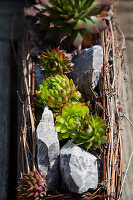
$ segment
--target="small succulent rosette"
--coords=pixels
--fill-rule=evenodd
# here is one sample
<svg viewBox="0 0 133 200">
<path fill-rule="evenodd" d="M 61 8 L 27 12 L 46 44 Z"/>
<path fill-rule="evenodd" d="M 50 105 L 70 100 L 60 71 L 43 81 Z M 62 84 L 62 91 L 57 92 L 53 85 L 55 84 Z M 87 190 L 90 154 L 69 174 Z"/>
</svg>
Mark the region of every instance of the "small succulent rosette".
<svg viewBox="0 0 133 200">
<path fill-rule="evenodd" d="M 68 64 L 69 66 L 69 60 L 65 53 L 58 48 L 54 49 L 45 51 L 47 52 L 42 52 L 41 56 L 40 57 L 41 65 L 41 69 L 45 71 L 47 75 L 53 75 L 60 74 L 60 75 L 64 74 L 69 71 Z"/>
<path fill-rule="evenodd" d="M 66 103 L 71 102 L 78 102 L 81 97 L 81 93 L 78 91 L 78 87 L 74 84 L 72 79 L 68 80 L 70 79 L 65 75 L 57 75 L 46 78 L 39 86 L 38 92 L 37 90 L 35 100 L 36 104 L 42 107 L 44 107 L 44 105 L 48 105 L 53 111 L 58 112 Z"/>
<path fill-rule="evenodd" d="M 87 149 L 88 149 L 92 146 L 96 148 L 98 148 L 102 146 L 100 145 L 106 142 L 106 137 L 105 135 L 107 126 L 104 120 L 96 116 L 89 115 L 89 111 L 88 107 L 81 103 L 77 103 L 75 104 L 68 104 L 63 107 L 61 116 L 56 117 L 56 121 L 55 128 L 58 133 L 58 136 L 59 140 L 62 140 L 70 137 L 71 138 L 75 141 L 76 144 L 86 148 Z"/>
<path fill-rule="evenodd" d="M 89 114 L 89 108 L 84 104 L 79 102 L 74 104 L 70 103 L 66 105 L 63 107 L 61 116 L 58 116 L 56 119 L 55 129 L 58 133 L 58 136 L 59 140 L 65 139 L 71 137 L 71 134 L 73 130 L 77 127 L 77 124 L 80 124 L 80 120 L 86 116 L 86 114 Z"/>
<path fill-rule="evenodd" d="M 106 137 L 105 135 L 107 126 L 105 122 L 105 121 L 100 118 L 96 116 L 94 116 L 86 115 L 84 119 L 83 117 L 80 122 L 80 125 L 78 122 L 76 129 L 72 131 L 71 137 L 75 142 L 75 143 L 84 147 L 87 149 L 88 149 L 93 146 L 93 147 L 98 148 L 100 148 L 102 143 L 103 145 L 106 141 Z"/>
<path fill-rule="evenodd" d="M 21 173 L 21 176 L 18 188 L 17 188 L 19 195 L 19 197 L 21 197 L 25 200 L 32 200 L 32 199 L 36 200 L 40 200 L 40 199 L 45 197 L 46 196 L 47 188 L 46 182 L 44 178 L 40 175 L 38 171 L 36 170 L 35 172 L 31 172 L 30 170 L 29 174 L 23 173 Z"/>
</svg>

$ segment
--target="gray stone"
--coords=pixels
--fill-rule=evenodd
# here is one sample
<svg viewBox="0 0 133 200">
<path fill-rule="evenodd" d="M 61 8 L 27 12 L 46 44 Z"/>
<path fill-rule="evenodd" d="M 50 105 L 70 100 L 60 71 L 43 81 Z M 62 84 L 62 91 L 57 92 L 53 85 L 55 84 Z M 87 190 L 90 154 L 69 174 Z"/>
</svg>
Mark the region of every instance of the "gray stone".
<svg viewBox="0 0 133 200">
<path fill-rule="evenodd" d="M 97 45 L 94 46 L 83 50 L 79 52 L 78 53 L 73 59 L 72 61 L 74 64 L 74 70 L 69 74 L 68 74 L 70 79 L 71 77 L 74 81 L 77 86 L 78 84 L 78 88 L 80 92 L 81 92 L 83 97 L 87 98 L 88 100 L 97 101 L 98 99 L 98 95 L 94 90 L 97 86 L 100 88 L 102 83 L 101 82 L 103 81 L 99 81 L 102 73 L 103 57 L 103 49 L 101 46 Z M 101 84 L 98 84 L 99 83 Z"/>
<path fill-rule="evenodd" d="M 58 139 L 57 134 L 55 131 L 54 120 L 52 111 L 49 110 L 46 106 L 42 115 L 42 118 L 37 128 L 37 161 L 38 169 L 40 172 L 42 176 L 46 178 L 47 184 L 49 187 L 54 186 L 58 184 L 59 174 L 59 143 Z"/>
<path fill-rule="evenodd" d="M 93 48 L 93 63 L 92 67 L 93 67 L 92 84 L 92 87 L 93 89 L 98 85 L 100 73 L 102 72 L 103 60 L 103 48 L 101 46 L 97 45 L 91 48 Z"/>
<path fill-rule="evenodd" d="M 38 65 L 36 65 L 35 68 L 35 89 L 38 90 L 38 85 L 42 83 L 42 81 L 46 78 L 43 72 L 42 71 L 40 66 Z"/>
<path fill-rule="evenodd" d="M 92 86 L 93 90 L 97 85 L 99 80 L 99 74 L 100 74 L 102 70 L 103 60 L 103 48 L 101 46 L 97 45 L 94 46 L 90 48 L 87 48 L 81 51 L 73 58 L 74 68 L 75 69 L 72 73 L 73 78 L 76 79 L 82 75 L 80 74 L 82 74 L 88 71 L 88 69 L 93 68 L 92 81 Z"/>
<path fill-rule="evenodd" d="M 98 158 L 93 155 L 85 150 L 74 144 L 72 140 L 69 140 L 62 148 L 60 154 L 60 171 L 62 178 L 63 181 L 70 191 L 73 192 L 81 194 L 85 192 L 89 189 L 96 189 L 98 184 L 99 176 L 98 162 Z"/>
</svg>

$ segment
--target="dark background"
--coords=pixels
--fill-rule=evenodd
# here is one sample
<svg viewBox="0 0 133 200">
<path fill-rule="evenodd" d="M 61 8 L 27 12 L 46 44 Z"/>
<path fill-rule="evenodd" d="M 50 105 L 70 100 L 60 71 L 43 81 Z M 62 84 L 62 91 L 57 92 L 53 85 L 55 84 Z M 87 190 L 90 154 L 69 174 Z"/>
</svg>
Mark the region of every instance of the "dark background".
<svg viewBox="0 0 133 200">
<path fill-rule="evenodd" d="M 16 193 L 17 181 L 18 165 L 17 161 L 18 147 L 18 140 L 20 131 L 21 123 L 21 104 L 19 100 L 17 95 L 17 91 L 21 94 L 21 87 L 22 66 L 21 62 L 22 58 L 22 46 L 23 42 L 24 22 L 24 17 L 23 12 L 24 4 L 23 0 L 4 0 L 0 2 L 0 200 L 14 199 L 15 200 L 17 195 Z"/>
</svg>

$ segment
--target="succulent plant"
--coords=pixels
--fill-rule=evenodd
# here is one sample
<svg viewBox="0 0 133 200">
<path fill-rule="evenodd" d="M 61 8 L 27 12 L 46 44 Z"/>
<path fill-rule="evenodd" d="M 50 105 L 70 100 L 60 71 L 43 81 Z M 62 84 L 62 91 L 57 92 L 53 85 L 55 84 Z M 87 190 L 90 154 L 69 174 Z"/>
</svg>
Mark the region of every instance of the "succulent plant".
<svg viewBox="0 0 133 200">
<path fill-rule="evenodd" d="M 55 111 L 57 111 L 65 105 L 66 103 L 71 102 L 78 102 L 81 97 L 81 93 L 78 91 L 77 86 L 75 86 L 72 79 L 69 80 L 67 76 L 65 75 L 58 75 L 57 73 L 57 75 L 46 78 L 39 86 L 39 89 L 40 90 L 36 91 L 36 96 L 35 100 L 36 104 L 40 105 L 41 106 L 47 105 Z"/>
<path fill-rule="evenodd" d="M 100 118 L 96 116 L 94 116 L 86 115 L 85 118 L 82 118 L 81 123 L 77 123 L 77 125 L 76 129 L 72 131 L 71 137 L 75 142 L 76 144 L 81 145 L 87 149 L 88 149 L 92 146 L 97 148 L 101 146 L 101 144 L 105 143 L 106 141 L 106 136 L 104 135 L 106 131 L 107 126 L 105 122 Z"/>
<path fill-rule="evenodd" d="M 58 133 L 58 136 L 59 140 L 65 139 L 70 137 L 71 138 L 74 140 L 76 144 L 81 145 L 88 149 L 92 146 L 97 148 L 98 147 L 102 146 L 100 145 L 106 142 L 106 136 L 104 135 L 106 131 L 107 126 L 105 122 L 100 118 L 96 116 L 93 116 L 89 115 L 89 111 L 88 107 L 81 103 L 71 104 L 69 103 L 63 107 L 61 116 L 58 116 L 56 119 L 55 129 Z"/>
<path fill-rule="evenodd" d="M 52 37 L 58 34 L 59 40 L 60 38 L 60 44 L 64 39 L 69 38 L 74 46 L 78 48 L 81 44 L 85 42 L 88 36 L 89 38 L 90 33 L 98 33 L 102 30 L 103 30 L 107 27 L 105 22 L 103 20 L 104 17 L 99 14 L 103 11 L 111 4 L 112 0 L 48 0 L 44 0 L 46 1 L 42 1 L 42 5 L 36 5 L 36 6 L 40 11 L 40 20 L 48 31 L 48 33 L 49 37 L 52 33 Z M 44 19 L 44 24 L 43 22 Z"/>
<path fill-rule="evenodd" d="M 84 118 L 88 113 L 89 115 L 89 108 L 82 103 L 77 103 L 73 104 L 69 103 L 70 104 L 67 104 L 63 107 L 61 116 L 58 116 L 56 119 L 55 129 L 58 133 L 58 139 L 60 140 L 68 138 L 70 136 L 71 138 L 71 134 L 73 130 L 77 127 L 77 124 L 81 125 L 79 124 L 82 122 L 80 122 L 82 118 Z"/>
<path fill-rule="evenodd" d="M 42 197 L 46 196 L 47 187 L 46 183 L 44 179 L 39 173 L 36 169 L 36 171 L 34 173 L 30 171 L 29 174 L 23 173 L 22 172 L 19 184 L 19 187 L 17 189 L 19 193 L 19 197 L 21 197 L 25 200 L 34 200 L 32 199 L 36 200 L 40 200 Z"/>
<path fill-rule="evenodd" d="M 42 55 L 40 57 L 41 63 L 41 67 L 43 71 L 44 69 L 46 73 L 50 75 L 63 74 L 66 72 L 70 72 L 69 71 L 68 67 L 67 67 L 69 63 L 69 59 L 66 57 L 65 53 L 58 48 L 57 49 L 49 50 L 45 51 L 47 52 L 42 52 Z"/>
</svg>

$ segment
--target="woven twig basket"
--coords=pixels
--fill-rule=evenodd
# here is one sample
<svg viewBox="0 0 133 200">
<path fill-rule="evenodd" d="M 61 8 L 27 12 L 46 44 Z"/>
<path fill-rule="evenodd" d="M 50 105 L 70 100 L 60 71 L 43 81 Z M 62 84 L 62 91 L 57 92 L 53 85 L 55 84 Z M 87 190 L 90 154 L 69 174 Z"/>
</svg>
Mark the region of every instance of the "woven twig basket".
<svg viewBox="0 0 133 200">
<path fill-rule="evenodd" d="M 50 195 L 44 199 L 105 199 L 120 199 L 120 192 L 122 181 L 122 138 L 120 130 L 119 101 L 120 80 L 121 72 L 122 59 L 122 54 L 124 47 L 124 37 L 112 18 L 108 22 L 110 27 L 101 33 L 101 43 L 104 52 L 103 77 L 103 117 L 108 123 L 107 140 L 107 144 L 102 146 L 103 173 L 103 179 L 98 189 L 93 193 L 88 192 L 82 195 L 78 195 L 73 193 L 69 194 Z M 35 83 L 35 58 L 31 55 L 30 50 L 30 38 L 26 31 L 24 40 L 23 63 L 23 91 L 22 89 L 23 97 L 22 124 L 21 128 L 20 141 L 20 150 L 19 154 L 20 158 L 20 171 L 28 173 L 30 169 L 35 170 L 36 166 L 36 143 L 35 122 L 34 105 Z"/>
</svg>

